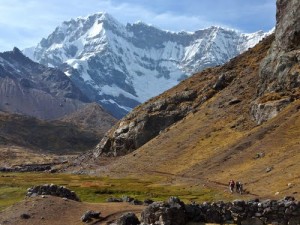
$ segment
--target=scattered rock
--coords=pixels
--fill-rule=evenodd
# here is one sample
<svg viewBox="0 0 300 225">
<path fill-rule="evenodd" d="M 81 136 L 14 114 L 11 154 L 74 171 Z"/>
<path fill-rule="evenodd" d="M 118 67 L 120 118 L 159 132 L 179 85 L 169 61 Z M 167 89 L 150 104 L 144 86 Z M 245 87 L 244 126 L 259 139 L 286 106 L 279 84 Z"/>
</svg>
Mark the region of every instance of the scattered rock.
<svg viewBox="0 0 300 225">
<path fill-rule="evenodd" d="M 231 100 L 230 100 L 228 104 L 230 105 L 234 105 L 239 103 L 242 101 L 239 99 L 235 98 Z"/>
<path fill-rule="evenodd" d="M 132 199 L 134 200 L 130 201 L 130 204 L 135 205 L 143 205 L 143 202 L 136 199 Z"/>
<path fill-rule="evenodd" d="M 133 198 L 129 196 L 124 196 L 121 198 L 111 197 L 106 200 L 108 202 L 125 202 L 129 203 L 133 205 L 143 205 L 143 202 L 137 199 Z M 152 201 L 150 204 L 154 202 L 152 200 L 148 200 L 148 201 Z"/>
<path fill-rule="evenodd" d="M 273 169 L 273 167 L 267 167 L 266 171 L 267 173 L 272 171 Z"/>
<path fill-rule="evenodd" d="M 134 213 L 130 212 L 128 213 L 127 213 L 123 215 L 117 220 L 116 224 L 119 225 L 139 225 L 140 223 L 139 219 L 137 217 Z"/>
<path fill-rule="evenodd" d="M 85 212 L 81 218 L 81 221 L 84 222 L 89 222 L 93 220 L 94 219 L 99 219 L 100 217 L 101 212 L 100 214 L 100 212 L 88 211 L 86 212 Z"/>
<path fill-rule="evenodd" d="M 216 82 L 213 86 L 213 89 L 218 91 L 221 90 L 226 87 L 226 78 L 224 74 L 220 75 L 222 76 L 219 76 L 218 80 Z"/>
<path fill-rule="evenodd" d="M 122 199 L 123 202 L 130 202 L 134 200 L 135 199 L 129 196 L 123 196 Z"/>
<path fill-rule="evenodd" d="M 111 197 L 106 200 L 108 202 L 123 202 L 123 200 L 124 199 L 120 198 Z"/>
<path fill-rule="evenodd" d="M 256 153 L 255 159 L 263 158 L 265 155 L 265 153 L 261 152 L 260 153 Z"/>
<path fill-rule="evenodd" d="M 145 199 L 143 204 L 147 206 L 153 203 L 154 201 L 150 199 Z"/>
<path fill-rule="evenodd" d="M 28 219 L 32 217 L 28 214 L 24 213 L 20 215 L 20 218 L 23 219 Z"/>
</svg>

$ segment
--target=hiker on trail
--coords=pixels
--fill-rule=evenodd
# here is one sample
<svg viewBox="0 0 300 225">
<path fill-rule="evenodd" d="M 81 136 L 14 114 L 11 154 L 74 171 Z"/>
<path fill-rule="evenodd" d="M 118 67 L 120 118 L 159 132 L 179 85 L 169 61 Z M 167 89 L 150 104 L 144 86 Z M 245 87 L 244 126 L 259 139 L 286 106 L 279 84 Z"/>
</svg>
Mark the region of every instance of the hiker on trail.
<svg viewBox="0 0 300 225">
<path fill-rule="evenodd" d="M 239 193 L 240 188 L 240 184 L 242 184 L 238 181 L 237 180 L 236 184 L 235 188 L 236 186 L 236 192 Z"/>
<path fill-rule="evenodd" d="M 229 189 L 231 193 L 233 193 L 235 185 L 235 184 L 234 180 L 230 180 L 229 183 Z"/>
<path fill-rule="evenodd" d="M 243 192 L 243 184 L 239 181 L 237 181 L 236 184 L 236 192 L 242 194 Z"/>
</svg>

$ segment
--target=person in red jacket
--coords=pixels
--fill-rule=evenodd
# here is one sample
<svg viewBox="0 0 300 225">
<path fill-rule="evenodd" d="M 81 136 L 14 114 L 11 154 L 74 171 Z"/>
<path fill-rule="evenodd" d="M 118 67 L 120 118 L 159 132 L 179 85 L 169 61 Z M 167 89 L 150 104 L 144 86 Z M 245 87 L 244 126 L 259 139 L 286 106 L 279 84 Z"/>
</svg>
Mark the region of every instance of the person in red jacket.
<svg viewBox="0 0 300 225">
<path fill-rule="evenodd" d="M 230 180 L 229 183 L 229 189 L 231 193 L 233 193 L 235 185 L 235 184 L 234 180 Z"/>
</svg>

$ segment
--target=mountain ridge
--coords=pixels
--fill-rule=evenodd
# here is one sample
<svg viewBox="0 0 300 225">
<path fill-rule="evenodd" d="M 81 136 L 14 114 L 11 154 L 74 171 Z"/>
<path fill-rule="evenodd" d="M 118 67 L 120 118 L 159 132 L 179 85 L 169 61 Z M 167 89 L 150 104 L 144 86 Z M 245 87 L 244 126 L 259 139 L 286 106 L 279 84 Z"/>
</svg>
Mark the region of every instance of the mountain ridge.
<svg viewBox="0 0 300 225">
<path fill-rule="evenodd" d="M 37 61 L 43 64 L 60 68 L 64 71 L 91 100 L 99 102 L 104 108 L 118 118 L 122 117 L 139 104 L 153 97 L 174 86 L 192 74 L 205 68 L 225 63 L 230 59 L 251 47 L 268 34 L 261 32 L 250 34 L 243 34 L 236 31 L 217 27 L 213 27 L 193 32 L 176 32 L 164 31 L 144 23 L 137 23 L 124 25 L 120 23 L 107 13 L 100 13 L 62 23 L 48 38 L 41 41 L 34 50 L 24 50 L 23 52 Z"/>
</svg>

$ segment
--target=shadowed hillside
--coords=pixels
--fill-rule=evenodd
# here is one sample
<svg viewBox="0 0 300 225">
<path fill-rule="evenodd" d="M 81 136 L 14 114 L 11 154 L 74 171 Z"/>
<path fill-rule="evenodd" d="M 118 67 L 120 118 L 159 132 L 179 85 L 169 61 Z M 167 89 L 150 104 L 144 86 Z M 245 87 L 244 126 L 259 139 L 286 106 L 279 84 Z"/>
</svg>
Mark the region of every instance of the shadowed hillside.
<svg viewBox="0 0 300 225">
<path fill-rule="evenodd" d="M 70 123 L 57 121 L 55 122 L 45 122 L 34 118 L 11 114 L 1 113 L 0 116 L 0 145 L 12 145 L 22 146 L 33 149 L 41 149 L 47 152 L 61 154 L 81 152 L 96 145 L 100 138 L 99 136 L 92 132 L 84 130 Z"/>
</svg>

